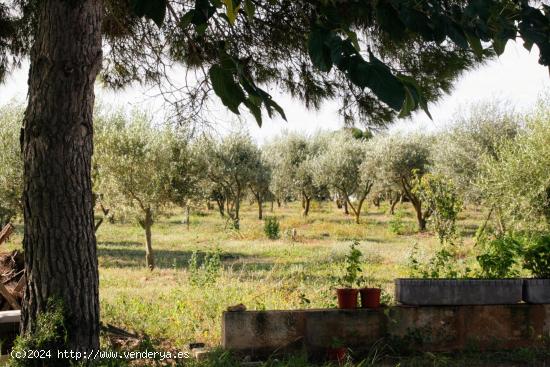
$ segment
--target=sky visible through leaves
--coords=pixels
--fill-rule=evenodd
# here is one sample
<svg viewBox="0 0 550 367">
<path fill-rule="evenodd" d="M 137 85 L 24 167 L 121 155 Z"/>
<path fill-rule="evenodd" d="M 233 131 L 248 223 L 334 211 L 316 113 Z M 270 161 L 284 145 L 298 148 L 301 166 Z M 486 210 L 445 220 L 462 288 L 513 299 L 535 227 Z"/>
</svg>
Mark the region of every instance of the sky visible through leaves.
<svg viewBox="0 0 550 367">
<path fill-rule="evenodd" d="M 509 42 L 503 55 L 484 66 L 466 73 L 459 79 L 452 93 L 434 104 L 428 104 L 433 117 L 433 122 L 421 111 L 413 113 L 412 119 L 399 120 L 391 129 L 402 130 L 436 130 L 452 122 L 454 115 L 467 111 L 469 105 L 476 102 L 496 99 L 505 100 L 520 110 L 529 108 L 545 90 L 550 93 L 548 69 L 538 64 L 538 51 L 535 46 L 530 54 L 518 43 Z M 342 120 L 337 113 L 337 104 L 326 103 L 320 111 L 308 111 L 297 101 L 270 88 L 275 100 L 279 103 L 286 113 L 288 122 L 279 117 L 265 120 L 262 128 L 258 127 L 253 117 L 244 110 L 240 121 L 224 107 L 218 98 L 211 98 L 211 117 L 219 134 L 223 135 L 243 127 L 260 143 L 285 130 L 312 132 L 321 129 L 339 129 L 342 125 Z M 162 98 L 155 96 L 157 91 L 138 86 L 121 91 L 113 92 L 98 88 L 97 93 L 99 100 L 124 106 L 129 108 L 146 106 L 157 118 L 162 118 L 163 105 Z M 0 85 L 0 105 L 13 100 L 24 102 L 26 94 L 26 79 L 29 71 L 27 63 L 22 69 L 12 74 L 4 85 Z"/>
</svg>

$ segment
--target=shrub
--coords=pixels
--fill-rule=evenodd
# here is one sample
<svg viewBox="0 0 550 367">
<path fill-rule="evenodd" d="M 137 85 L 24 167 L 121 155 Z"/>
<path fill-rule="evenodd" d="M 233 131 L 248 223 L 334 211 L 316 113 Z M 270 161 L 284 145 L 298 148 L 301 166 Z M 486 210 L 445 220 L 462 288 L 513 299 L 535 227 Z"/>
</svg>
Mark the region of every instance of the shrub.
<svg viewBox="0 0 550 367">
<path fill-rule="evenodd" d="M 405 223 L 403 219 L 405 215 L 405 211 L 401 210 L 397 210 L 389 222 L 388 227 L 389 231 L 392 233 L 400 235 L 405 233 L 406 229 Z"/>
<path fill-rule="evenodd" d="M 524 256 L 524 268 L 531 271 L 536 278 L 550 278 L 550 235 L 536 236 L 535 238 L 525 251 Z"/>
<path fill-rule="evenodd" d="M 280 227 L 278 219 L 275 217 L 266 217 L 264 221 L 264 232 L 269 239 L 274 240 L 279 238 L 280 236 Z"/>
<path fill-rule="evenodd" d="M 515 268 L 518 263 L 519 258 L 521 254 L 522 244 L 515 238 L 509 235 L 500 235 L 490 240 L 482 239 L 477 243 L 482 245 L 484 249 L 484 253 L 476 257 L 481 269 L 481 276 L 485 278 L 506 278 L 519 276 L 519 272 Z"/>
<path fill-rule="evenodd" d="M 14 344 L 13 349 L 15 356 L 20 355 L 24 357 L 15 357 L 11 359 L 9 366 L 14 367 L 41 366 L 46 364 L 41 363 L 39 357 L 26 357 L 26 354 L 29 350 L 40 351 L 41 358 L 45 358 L 49 359 L 52 365 L 62 365 L 61 361 L 58 356 L 57 352 L 66 349 L 67 339 L 66 320 L 65 316 L 66 312 L 61 299 L 50 298 L 47 302 L 47 310 L 37 316 L 35 329 L 28 335 L 18 336 Z"/>
<path fill-rule="evenodd" d="M 360 243 L 356 240 L 350 245 L 349 252 L 345 257 L 346 272 L 340 280 L 340 284 L 345 287 L 351 288 L 360 281 L 359 275 L 362 270 L 360 266 L 362 255 L 362 253 L 357 247 Z"/>
<path fill-rule="evenodd" d="M 222 266 L 221 261 L 220 251 L 219 249 L 214 252 L 205 254 L 200 265 L 199 262 L 199 256 L 197 251 L 193 252 L 189 261 L 189 279 L 191 284 L 197 286 L 202 286 L 212 284 L 219 278 Z"/>
<path fill-rule="evenodd" d="M 426 174 L 421 176 L 416 172 L 414 172 L 415 178 L 413 182 L 413 191 L 420 199 L 424 204 L 426 212 L 425 216 L 433 227 L 438 236 L 440 243 L 451 243 L 455 239 L 456 233 L 456 222 L 458 215 L 462 208 L 462 202 L 458 196 L 455 186 L 452 181 L 441 175 L 431 174 Z"/>
<path fill-rule="evenodd" d="M 465 265 L 464 260 L 461 259 L 455 245 L 444 245 L 431 257 L 425 261 L 419 260 L 419 251 L 418 244 L 415 243 L 409 256 L 408 261 L 408 265 L 411 277 L 432 278 L 466 278 L 470 275 L 471 269 Z"/>
</svg>

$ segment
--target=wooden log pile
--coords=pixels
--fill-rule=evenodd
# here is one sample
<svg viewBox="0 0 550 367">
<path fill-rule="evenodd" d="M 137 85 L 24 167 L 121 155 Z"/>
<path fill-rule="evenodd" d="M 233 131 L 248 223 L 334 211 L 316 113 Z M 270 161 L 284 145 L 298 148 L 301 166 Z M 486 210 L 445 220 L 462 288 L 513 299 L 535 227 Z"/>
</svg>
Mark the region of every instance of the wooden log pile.
<svg viewBox="0 0 550 367">
<path fill-rule="evenodd" d="M 11 223 L 9 223 L 5 225 L 0 232 L 0 244 L 1 244 L 9 240 L 9 238 L 13 232 L 15 228 L 14 227 Z"/>
<path fill-rule="evenodd" d="M 14 250 L 15 251 L 4 253 L 0 253 L 0 311 L 13 310 L 19 310 L 23 296 L 24 287 L 26 283 L 24 273 L 24 260 L 23 255 L 20 251 Z"/>
</svg>

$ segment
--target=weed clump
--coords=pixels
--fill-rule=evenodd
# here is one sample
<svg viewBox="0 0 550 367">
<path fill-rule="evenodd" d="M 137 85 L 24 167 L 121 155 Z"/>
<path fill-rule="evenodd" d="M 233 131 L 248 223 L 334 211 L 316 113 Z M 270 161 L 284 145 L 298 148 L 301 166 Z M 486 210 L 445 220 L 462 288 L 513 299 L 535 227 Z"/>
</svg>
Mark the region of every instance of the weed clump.
<svg viewBox="0 0 550 367">
<path fill-rule="evenodd" d="M 264 221 L 264 232 L 269 239 L 274 240 L 278 239 L 280 236 L 280 225 L 278 219 L 275 217 L 266 217 Z"/>
</svg>

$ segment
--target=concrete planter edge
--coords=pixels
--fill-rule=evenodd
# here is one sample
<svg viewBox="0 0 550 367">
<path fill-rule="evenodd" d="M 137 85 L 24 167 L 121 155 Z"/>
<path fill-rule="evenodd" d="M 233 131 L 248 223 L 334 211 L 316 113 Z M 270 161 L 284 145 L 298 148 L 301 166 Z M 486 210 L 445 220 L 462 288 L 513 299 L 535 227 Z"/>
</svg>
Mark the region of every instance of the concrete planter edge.
<svg viewBox="0 0 550 367">
<path fill-rule="evenodd" d="M 397 302 L 406 305 L 477 305 L 508 304 L 516 304 L 522 300 L 523 292 L 523 279 L 425 279 L 399 278 L 395 280 L 395 297 Z"/>
<path fill-rule="evenodd" d="M 550 279 L 531 278 L 523 280 L 523 300 L 528 303 L 537 304 L 550 304 Z"/>
</svg>

